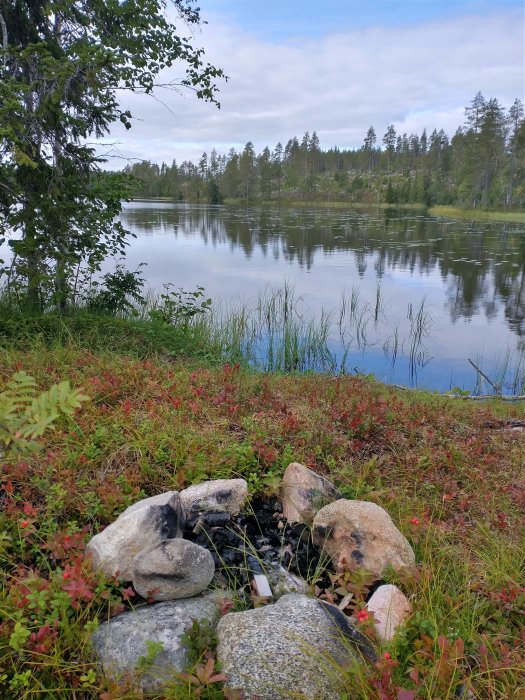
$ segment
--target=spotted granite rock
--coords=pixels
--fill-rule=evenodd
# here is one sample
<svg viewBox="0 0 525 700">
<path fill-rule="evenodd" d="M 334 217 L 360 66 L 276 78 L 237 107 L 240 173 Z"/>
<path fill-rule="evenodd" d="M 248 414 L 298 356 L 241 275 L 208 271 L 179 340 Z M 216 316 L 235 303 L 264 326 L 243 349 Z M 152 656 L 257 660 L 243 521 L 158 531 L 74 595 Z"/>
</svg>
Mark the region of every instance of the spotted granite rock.
<svg viewBox="0 0 525 700">
<path fill-rule="evenodd" d="M 226 593 L 212 592 L 204 595 L 183 600 L 163 602 L 124 612 L 106 622 L 102 623 L 92 636 L 93 651 L 106 677 L 116 680 L 125 676 L 135 679 L 145 691 L 159 690 L 178 672 L 185 670 L 188 663 L 188 651 L 181 638 L 191 629 L 194 620 L 214 624 L 219 615 L 219 598 Z M 162 645 L 161 649 L 153 656 L 151 665 L 145 674 L 137 674 L 137 666 L 141 657 L 148 657 L 148 642 Z"/>
<path fill-rule="evenodd" d="M 164 494 L 134 504 L 121 515 L 111 524 L 91 539 L 86 548 L 87 553 L 91 555 L 94 567 L 109 576 L 114 576 L 123 581 L 131 580 L 132 563 L 136 555 L 142 550 L 160 545 L 165 540 L 182 536 L 184 520 L 179 494 L 171 491 L 169 498 Z"/>
<path fill-rule="evenodd" d="M 244 612 L 228 614 L 221 619 L 217 628 L 218 642 L 218 659 L 227 678 L 226 687 L 242 691 L 246 697 L 256 697 L 260 700 L 282 700 L 292 698 L 299 700 L 341 700 L 343 679 L 342 669 L 359 662 L 362 657 L 375 662 L 375 656 L 368 640 L 349 623 L 347 618 L 336 608 L 299 594 L 284 595 L 275 605 L 268 605 Z"/>
<path fill-rule="evenodd" d="M 245 479 L 220 479 L 208 481 L 188 487 L 180 492 L 182 505 L 188 518 L 202 512 L 228 512 L 234 516 L 239 513 L 248 497 L 248 487 Z"/>
<path fill-rule="evenodd" d="M 362 567 L 379 577 L 388 566 L 400 571 L 415 564 L 414 552 L 406 539 L 394 524 L 389 514 L 382 508 L 374 503 L 355 500 L 340 499 L 322 508 L 316 515 L 313 524 L 313 539 L 316 544 L 323 547 L 339 567 L 352 568 Z"/>
</svg>

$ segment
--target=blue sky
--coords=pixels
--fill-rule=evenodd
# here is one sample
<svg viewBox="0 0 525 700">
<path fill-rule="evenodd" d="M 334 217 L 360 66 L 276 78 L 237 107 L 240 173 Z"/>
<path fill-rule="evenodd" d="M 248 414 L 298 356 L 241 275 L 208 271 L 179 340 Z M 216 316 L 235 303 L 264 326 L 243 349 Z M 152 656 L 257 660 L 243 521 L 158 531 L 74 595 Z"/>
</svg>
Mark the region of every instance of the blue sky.
<svg viewBox="0 0 525 700">
<path fill-rule="evenodd" d="M 204 17 L 215 15 L 249 32 L 277 42 L 298 37 L 319 37 L 325 34 L 376 25 L 391 27 L 415 25 L 442 19 L 463 17 L 470 15 L 489 15 L 513 8 L 523 10 L 523 0 L 323 0 L 319 1 L 309 0 L 199 0 L 198 4 Z"/>
<path fill-rule="evenodd" d="M 117 158 L 109 167 L 123 167 L 126 158 L 168 162 L 199 159 L 202 153 L 215 147 L 220 153 L 242 148 L 250 140 L 258 150 L 316 130 L 323 147 L 359 148 L 369 126 L 374 125 L 380 141 L 389 124 L 393 124 L 398 134 L 444 129 L 450 136 L 464 120 L 464 110 L 479 89 L 487 98 L 496 97 L 507 108 L 515 98 L 525 99 L 524 0 L 272 0 L 197 0 L 207 24 L 194 31 L 193 45 L 204 47 L 207 61 L 224 69 L 230 80 L 220 85 L 221 110 L 197 100 L 194 95 L 158 90 L 154 98 L 138 95 L 123 95 L 123 102 L 136 118 L 129 133 L 118 125 L 112 130 L 110 152 Z M 181 70 L 175 65 L 162 81 L 181 78 Z"/>
</svg>

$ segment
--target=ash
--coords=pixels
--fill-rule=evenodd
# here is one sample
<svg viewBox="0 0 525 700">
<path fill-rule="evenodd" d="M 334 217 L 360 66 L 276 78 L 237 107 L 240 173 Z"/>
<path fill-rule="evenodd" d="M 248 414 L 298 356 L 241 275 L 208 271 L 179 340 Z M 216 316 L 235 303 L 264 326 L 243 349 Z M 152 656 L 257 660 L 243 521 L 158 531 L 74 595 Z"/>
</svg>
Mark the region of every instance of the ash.
<svg viewBox="0 0 525 700">
<path fill-rule="evenodd" d="M 281 567 L 305 580 L 312 580 L 316 573 L 326 569 L 326 556 L 312 542 L 310 529 L 306 524 L 288 523 L 283 516 L 280 503 L 275 499 L 259 498 L 251 500 L 249 511 L 245 511 L 235 516 L 221 512 L 206 512 L 193 515 L 186 520 L 184 537 L 209 550 L 215 562 L 216 572 L 227 578 L 229 584 L 248 591 L 253 575 Z"/>
</svg>

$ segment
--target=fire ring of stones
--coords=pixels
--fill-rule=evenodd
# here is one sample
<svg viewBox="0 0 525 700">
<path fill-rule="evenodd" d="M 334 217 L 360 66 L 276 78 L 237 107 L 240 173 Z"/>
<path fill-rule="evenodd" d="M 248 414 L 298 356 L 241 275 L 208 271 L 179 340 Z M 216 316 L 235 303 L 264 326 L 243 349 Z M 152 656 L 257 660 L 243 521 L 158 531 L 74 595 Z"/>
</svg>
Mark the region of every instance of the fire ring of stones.
<svg viewBox="0 0 525 700">
<path fill-rule="evenodd" d="M 370 502 L 343 499 L 332 482 L 296 462 L 286 468 L 281 488 L 281 500 L 256 498 L 249 501 L 247 483 L 242 479 L 207 481 L 179 492 L 171 491 L 136 502 L 87 544 L 95 568 L 122 581 L 131 581 L 137 593 L 152 603 L 127 610 L 99 626 L 92 638 L 95 654 L 106 676 L 114 678 L 134 676 L 140 657 L 148 657 L 149 642 L 158 642 L 160 650 L 137 680 L 145 691 L 158 691 L 176 674 L 187 669 L 188 657 L 182 639 L 196 621 L 214 625 L 218 640 L 217 657 L 226 678 L 225 686 L 239 691 L 240 697 L 276 700 L 293 697 L 309 700 L 336 700 L 341 696 L 342 668 L 348 669 L 352 662 L 367 663 L 376 661 L 373 645 L 355 626 L 355 621 L 335 606 L 311 596 L 309 582 L 322 579 L 328 569 L 363 567 L 378 580 L 367 602 L 379 641 L 390 640 L 412 612 L 405 595 L 394 585 L 381 585 L 381 575 L 388 567 L 398 572 L 415 566 L 414 551 L 384 509 Z M 243 612 L 230 612 L 219 618 L 224 599 L 240 601 Z M 253 601 L 266 604 L 254 608 Z"/>
</svg>

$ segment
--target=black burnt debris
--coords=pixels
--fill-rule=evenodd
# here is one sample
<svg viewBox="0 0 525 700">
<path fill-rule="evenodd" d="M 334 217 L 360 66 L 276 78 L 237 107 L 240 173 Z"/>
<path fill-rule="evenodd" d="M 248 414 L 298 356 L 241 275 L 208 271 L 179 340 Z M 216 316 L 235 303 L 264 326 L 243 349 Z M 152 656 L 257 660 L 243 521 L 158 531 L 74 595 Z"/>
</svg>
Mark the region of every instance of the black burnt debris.
<svg viewBox="0 0 525 700">
<path fill-rule="evenodd" d="M 325 570 L 326 558 L 318 547 L 313 544 L 309 527 L 301 523 L 289 523 L 284 519 L 280 502 L 276 500 L 259 497 L 251 501 L 249 510 L 234 516 L 223 512 L 206 512 L 188 515 L 183 537 L 209 550 L 214 560 L 217 572 L 228 578 L 229 584 L 249 591 L 254 576 L 283 567 L 286 571 L 306 580 L 312 580 L 315 572 Z"/>
</svg>

